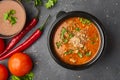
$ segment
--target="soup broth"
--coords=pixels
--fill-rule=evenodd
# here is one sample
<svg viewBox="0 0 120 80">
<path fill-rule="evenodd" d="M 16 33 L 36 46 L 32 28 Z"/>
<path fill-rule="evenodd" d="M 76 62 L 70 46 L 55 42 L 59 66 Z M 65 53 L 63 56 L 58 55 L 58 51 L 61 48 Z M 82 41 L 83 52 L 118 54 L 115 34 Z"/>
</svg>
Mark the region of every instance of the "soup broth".
<svg viewBox="0 0 120 80">
<path fill-rule="evenodd" d="M 68 64 L 75 65 L 81 65 L 87 63 L 95 57 L 100 47 L 101 41 L 100 35 L 98 30 L 95 24 L 91 21 L 87 19 L 80 17 L 71 17 L 73 18 L 69 18 L 65 20 L 58 26 L 56 27 L 58 27 L 54 35 L 54 46 L 56 53 L 60 59 L 64 62 Z"/>
</svg>

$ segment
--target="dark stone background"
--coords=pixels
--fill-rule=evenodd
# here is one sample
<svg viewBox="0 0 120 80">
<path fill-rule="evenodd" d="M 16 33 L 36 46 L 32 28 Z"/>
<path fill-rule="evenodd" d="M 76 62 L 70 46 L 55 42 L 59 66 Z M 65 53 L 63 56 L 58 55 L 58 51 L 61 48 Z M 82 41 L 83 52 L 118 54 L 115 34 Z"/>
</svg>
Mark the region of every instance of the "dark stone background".
<svg viewBox="0 0 120 80">
<path fill-rule="evenodd" d="M 48 22 L 45 29 L 43 34 L 41 38 L 29 48 L 25 51 L 23 52 L 25 52 L 31 56 L 34 62 L 34 66 L 33 71 L 35 75 L 34 80 L 120 80 L 120 36 L 119 38 L 120 30 L 120 0 L 58 0 L 58 4 L 54 7 L 51 9 L 47 9 L 43 6 L 39 7 L 39 8 L 41 12 L 39 19 L 39 22 L 35 28 L 31 30 L 21 42 L 27 38 L 29 36 L 43 23 L 49 13 L 52 16 Z M 83 70 L 76 71 L 72 70 L 69 70 L 62 67 L 55 62 L 50 55 L 50 54 L 47 47 L 47 40 L 48 32 L 51 27 L 52 24 L 56 18 L 56 14 L 60 11 L 67 11 L 65 12 L 74 11 L 85 11 L 95 16 L 103 23 L 105 31 L 107 35 L 107 39 L 106 44 L 107 42 L 107 48 L 105 48 L 104 54 L 94 65 L 87 69 Z M 36 15 L 37 11 L 33 6 L 33 2 L 25 2 L 25 0 L 22 1 L 27 13 L 27 22 L 33 17 Z M 7 60 L 3 60 L 5 61 L 0 62 L 7 65 Z M 45 2 L 46 2 L 46 0 L 42 0 Z"/>
</svg>

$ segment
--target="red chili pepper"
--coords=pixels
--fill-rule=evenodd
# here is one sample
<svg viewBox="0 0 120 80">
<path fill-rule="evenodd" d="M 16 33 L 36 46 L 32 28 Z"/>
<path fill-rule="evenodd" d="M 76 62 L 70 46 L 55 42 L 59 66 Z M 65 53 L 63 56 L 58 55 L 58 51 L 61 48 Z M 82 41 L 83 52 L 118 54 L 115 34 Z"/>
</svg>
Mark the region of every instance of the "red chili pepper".
<svg viewBox="0 0 120 80">
<path fill-rule="evenodd" d="M 43 25 L 34 32 L 28 39 L 14 49 L 7 54 L 4 55 L 0 57 L 0 60 L 6 59 L 7 58 L 14 54 L 14 53 L 23 51 L 29 47 L 38 39 L 39 39 L 42 33 L 42 31 L 44 27 L 44 26 L 46 23 L 49 17 L 48 15 L 48 17 Z"/>
<path fill-rule="evenodd" d="M 4 53 L 3 51 L 0 55 L 1 56 L 5 54 L 11 49 L 24 37 L 31 29 L 35 27 L 35 26 L 38 22 L 38 18 L 33 18 L 30 22 L 25 28 L 26 29 L 22 29 L 24 30 L 22 31 L 17 35 L 14 37 L 13 38 L 8 44 L 5 50 L 4 49 Z"/>
</svg>

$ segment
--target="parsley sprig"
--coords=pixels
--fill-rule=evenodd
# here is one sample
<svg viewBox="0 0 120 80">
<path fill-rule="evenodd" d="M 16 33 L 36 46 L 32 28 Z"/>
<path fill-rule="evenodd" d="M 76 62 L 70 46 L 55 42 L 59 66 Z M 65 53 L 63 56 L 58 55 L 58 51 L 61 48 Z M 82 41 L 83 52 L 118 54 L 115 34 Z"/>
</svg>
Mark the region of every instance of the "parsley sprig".
<svg viewBox="0 0 120 80">
<path fill-rule="evenodd" d="M 57 2 L 57 0 L 48 0 L 48 1 L 45 5 L 45 7 L 49 9 L 50 8 L 54 6 Z"/>
<path fill-rule="evenodd" d="M 54 5 L 55 7 L 55 4 L 59 1 L 57 0 L 47 0 L 47 2 L 43 5 L 48 9 L 49 9 L 53 7 Z M 35 6 L 37 6 L 42 5 L 43 1 L 44 0 L 26 0 L 29 1 L 34 1 Z"/>
<path fill-rule="evenodd" d="M 17 23 L 17 19 L 14 15 L 16 14 L 16 11 L 12 9 L 12 10 L 9 11 L 4 14 L 4 20 L 7 20 L 13 25 Z"/>
<path fill-rule="evenodd" d="M 10 77 L 10 80 L 33 80 L 34 74 L 31 72 L 22 77 L 20 77 L 13 75 Z"/>
</svg>

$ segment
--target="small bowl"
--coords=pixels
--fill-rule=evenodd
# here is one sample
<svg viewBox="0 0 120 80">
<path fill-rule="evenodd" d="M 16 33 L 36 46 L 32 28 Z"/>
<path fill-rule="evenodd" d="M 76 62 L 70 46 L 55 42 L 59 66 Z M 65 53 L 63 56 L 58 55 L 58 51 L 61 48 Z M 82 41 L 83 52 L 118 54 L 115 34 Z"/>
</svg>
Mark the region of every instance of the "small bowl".
<svg viewBox="0 0 120 80">
<path fill-rule="evenodd" d="M 4 39 L 8 39 L 13 37 L 20 33 L 24 27 L 23 25 L 21 30 L 20 30 L 16 33 L 12 35 L 6 35 L 0 34 L 0 38 Z M 21 7 L 23 10 L 25 14 L 25 19 L 24 26 L 26 22 L 26 12 L 24 7 L 20 1 L 18 0 L 11 0 L 17 2 Z"/>
<path fill-rule="evenodd" d="M 103 26 L 99 20 L 94 16 L 86 12 L 80 11 L 74 11 L 66 13 L 67 12 L 62 11 L 58 13 L 56 17 L 56 19 L 52 26 L 51 27 L 51 28 L 48 35 L 48 48 L 50 53 L 52 57 L 57 63 L 65 68 L 75 70 L 80 70 L 85 69 L 89 67 L 98 60 L 98 57 L 99 59 L 101 55 L 105 46 L 105 35 L 103 31 Z M 55 33 L 55 32 L 58 27 L 57 25 L 58 25 L 63 21 L 69 18 L 70 18 L 73 17 L 81 17 L 91 20 L 96 26 L 100 34 L 101 40 L 101 44 L 98 52 L 96 56 L 91 60 L 87 63 L 86 64 L 78 65 L 71 65 L 66 63 L 61 60 L 60 59 L 56 54 L 55 50 L 53 46 L 54 46 L 53 43 L 53 37 Z"/>
</svg>

